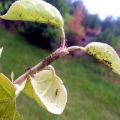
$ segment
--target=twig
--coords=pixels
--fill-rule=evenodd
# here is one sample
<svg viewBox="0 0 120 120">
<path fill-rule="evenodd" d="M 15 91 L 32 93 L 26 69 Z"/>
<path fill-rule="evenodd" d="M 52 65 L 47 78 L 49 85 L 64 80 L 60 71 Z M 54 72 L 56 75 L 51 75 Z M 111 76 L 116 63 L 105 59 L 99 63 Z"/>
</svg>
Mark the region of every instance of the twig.
<svg viewBox="0 0 120 120">
<path fill-rule="evenodd" d="M 71 52 L 72 51 L 80 50 L 85 51 L 83 47 L 77 46 L 71 46 L 73 47 L 64 48 L 60 48 L 58 49 L 53 53 L 47 57 L 42 61 L 33 67 L 28 70 L 22 75 L 13 82 L 14 84 L 18 84 L 24 81 L 25 81 L 26 78 L 30 75 L 31 76 L 35 74 L 35 73 L 40 71 L 46 67 L 46 66 L 50 65 L 53 61 L 65 56 Z"/>
<path fill-rule="evenodd" d="M 85 52 L 85 48 L 80 46 L 70 46 L 72 47 L 68 47 L 67 50 L 68 52 L 77 51 L 81 51 Z"/>
<path fill-rule="evenodd" d="M 43 69 L 50 64 L 55 60 L 64 56 L 67 54 L 69 54 L 66 50 L 66 48 L 62 49 L 64 48 L 59 48 L 61 49 L 58 49 L 53 53 L 47 57 L 42 61 L 33 67 L 31 68 L 18 78 L 12 83 L 17 84 L 18 84 L 24 81 L 25 81 L 26 77 L 27 78 L 30 74 L 31 76 L 37 72 L 41 71 Z"/>
<path fill-rule="evenodd" d="M 66 43 L 65 36 L 64 28 L 62 26 L 61 31 L 61 39 L 60 37 L 61 43 L 61 47 L 64 48 Z"/>
<path fill-rule="evenodd" d="M 66 42 L 65 39 L 65 33 L 63 28 L 61 28 L 61 45 L 59 49 L 58 49 L 47 57 L 42 61 L 33 67 L 29 69 L 22 75 L 13 82 L 14 84 L 18 84 L 26 80 L 27 77 L 32 76 L 37 72 L 41 71 L 43 69 L 47 66 L 51 64 L 53 61 L 66 55 L 70 53 L 71 51 L 80 50 L 84 51 L 84 48 L 83 47 L 75 46 L 70 47 L 66 48 L 65 43 Z"/>
</svg>

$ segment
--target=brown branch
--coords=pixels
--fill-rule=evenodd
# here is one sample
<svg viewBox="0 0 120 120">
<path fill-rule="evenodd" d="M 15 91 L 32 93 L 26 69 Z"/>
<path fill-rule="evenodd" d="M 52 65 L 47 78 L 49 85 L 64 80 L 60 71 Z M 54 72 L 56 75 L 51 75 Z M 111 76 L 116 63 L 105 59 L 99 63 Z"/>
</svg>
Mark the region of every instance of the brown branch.
<svg viewBox="0 0 120 120">
<path fill-rule="evenodd" d="M 53 53 L 47 57 L 42 61 L 33 67 L 29 69 L 22 75 L 13 82 L 14 84 L 18 84 L 22 82 L 28 77 L 29 77 L 30 74 L 31 76 L 35 74 L 35 73 L 40 71 L 50 64 L 55 60 L 66 55 L 67 53 L 68 55 L 68 53 L 65 46 L 65 35 L 64 30 L 65 29 L 61 28 L 61 39 L 60 37 L 61 41 L 61 45 L 59 49 L 58 49 Z"/>
<path fill-rule="evenodd" d="M 77 51 L 81 51 L 85 52 L 85 48 L 80 46 L 70 46 L 72 47 L 68 47 L 67 50 L 68 52 Z"/>
<path fill-rule="evenodd" d="M 53 61 L 65 56 L 66 55 L 70 53 L 72 51 L 80 50 L 85 51 L 83 47 L 77 46 L 71 46 L 73 47 L 64 48 L 60 48 L 58 49 L 53 53 L 47 57 L 42 61 L 33 67 L 29 69 L 22 75 L 13 82 L 14 84 L 18 84 L 24 81 L 25 81 L 26 78 L 30 76 L 32 76 L 37 72 L 41 71 L 43 69 L 47 66 L 51 64 Z"/>
<path fill-rule="evenodd" d="M 69 53 L 67 52 L 66 48 L 61 48 L 59 49 L 58 49 L 53 53 L 47 57 L 42 61 L 33 67 L 28 70 L 22 75 L 13 82 L 14 84 L 18 84 L 24 81 L 25 81 L 26 78 L 30 75 L 31 76 L 35 74 L 35 73 L 40 71 L 50 64 L 55 60 L 59 59 L 59 58 L 64 56 Z"/>
</svg>

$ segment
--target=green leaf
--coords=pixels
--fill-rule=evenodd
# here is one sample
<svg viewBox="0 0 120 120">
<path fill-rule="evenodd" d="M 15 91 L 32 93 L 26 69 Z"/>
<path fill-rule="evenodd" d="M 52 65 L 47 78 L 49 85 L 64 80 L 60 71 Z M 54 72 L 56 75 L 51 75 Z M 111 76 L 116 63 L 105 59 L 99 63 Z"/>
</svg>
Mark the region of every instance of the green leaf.
<svg viewBox="0 0 120 120">
<path fill-rule="evenodd" d="M 16 112 L 14 118 L 14 120 L 24 120 L 23 116 L 20 114 L 18 113 L 20 112 Z"/>
<path fill-rule="evenodd" d="M 91 43 L 86 46 L 85 47 L 85 51 L 90 55 L 91 55 L 99 60 L 111 68 L 112 68 L 112 70 L 116 73 L 120 75 L 120 59 L 118 55 L 114 49 L 109 45 L 105 43 L 95 42 L 93 42 Z"/>
<path fill-rule="evenodd" d="M 41 106 L 46 109 L 50 112 L 54 114 L 61 114 L 63 111 L 65 107 L 67 100 L 67 93 L 66 89 L 63 84 L 62 80 L 56 75 L 54 69 L 50 70 L 43 70 L 35 74 L 34 77 L 30 77 L 30 80 L 27 80 L 26 86 L 24 90 L 25 93 L 33 99 Z"/>
<path fill-rule="evenodd" d="M 9 79 L 4 75 L 1 73 L 0 74 L 0 119 L 5 120 L 13 120 L 16 108 L 15 103 L 15 90 L 13 85 Z"/>
<path fill-rule="evenodd" d="M 53 25 L 57 27 L 63 27 L 64 21 L 63 23 L 63 19 L 60 13 L 55 7 L 48 3 L 42 0 L 19 0 L 15 2 L 11 5 L 11 6 L 8 11 L 5 15 L 0 16 L 0 18 L 8 20 L 12 20 L 29 21 L 41 23 L 45 23 Z"/>
<path fill-rule="evenodd" d="M 14 118 L 14 116 L 16 109 L 15 101 L 14 100 L 12 101 L 3 102 L 1 107 L 1 103 L 0 102 L 0 106 L 2 110 L 2 112 L 0 112 L 0 119 L 5 120 L 13 120 Z M 1 113 L 2 113 L 2 114 L 1 115 Z"/>
</svg>

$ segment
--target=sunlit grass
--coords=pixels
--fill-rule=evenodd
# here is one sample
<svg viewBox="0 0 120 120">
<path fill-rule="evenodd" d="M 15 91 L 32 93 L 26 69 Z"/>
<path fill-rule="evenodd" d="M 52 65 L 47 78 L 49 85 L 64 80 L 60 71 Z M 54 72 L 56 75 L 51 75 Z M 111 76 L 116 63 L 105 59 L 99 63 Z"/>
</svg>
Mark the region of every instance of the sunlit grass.
<svg viewBox="0 0 120 120">
<path fill-rule="evenodd" d="M 39 107 L 36 103 L 26 96 L 22 94 L 17 100 L 18 110 L 24 115 L 25 119 L 26 120 L 120 120 L 120 87 L 117 86 L 112 84 L 109 80 L 109 78 L 105 79 L 103 74 L 107 74 L 106 69 L 103 69 L 97 64 L 94 65 L 91 61 L 91 59 L 87 58 L 81 59 L 83 58 L 65 58 L 63 59 L 57 60 L 57 61 L 53 63 L 57 73 L 63 80 L 68 92 L 68 102 L 66 106 L 65 110 L 63 114 L 58 116 L 49 113 L 43 109 Z M 49 52 L 26 43 L 24 39 L 18 35 L 14 35 L 0 30 L 0 46 L 3 46 L 4 48 L 0 64 L 1 64 L 0 70 L 5 73 L 9 78 L 12 71 L 15 73 L 15 78 L 16 78 L 25 71 L 25 68 L 30 67 L 36 64 L 46 56 L 51 52 Z"/>
</svg>

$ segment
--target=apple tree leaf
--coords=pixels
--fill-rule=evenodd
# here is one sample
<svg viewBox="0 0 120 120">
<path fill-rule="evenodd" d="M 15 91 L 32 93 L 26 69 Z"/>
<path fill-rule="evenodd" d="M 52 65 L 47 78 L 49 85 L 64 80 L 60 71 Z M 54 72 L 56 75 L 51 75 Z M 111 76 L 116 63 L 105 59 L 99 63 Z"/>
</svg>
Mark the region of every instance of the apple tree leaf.
<svg viewBox="0 0 120 120">
<path fill-rule="evenodd" d="M 6 119 L 11 120 L 13 120 L 16 109 L 15 100 L 15 89 L 13 85 L 9 79 L 4 75 L 1 73 L 0 74 L 0 119 L 3 120 L 8 120 Z"/>
<path fill-rule="evenodd" d="M 89 43 L 89 44 L 85 46 L 85 51 L 90 55 L 91 55 L 96 58 L 100 61 L 107 65 L 108 66 L 116 73 L 120 75 L 120 59 L 118 55 L 114 49 L 109 45 L 105 43 L 95 42 L 91 42 L 93 43 Z"/>
<path fill-rule="evenodd" d="M 24 92 L 25 93 L 30 97 L 35 100 L 38 104 L 50 112 L 54 114 L 61 114 L 63 111 L 65 107 L 67 100 L 67 93 L 66 89 L 63 84 L 62 80 L 56 75 L 54 69 L 52 70 L 43 70 L 37 73 L 32 77 L 30 75 L 29 81 L 28 79 L 25 87 Z"/>
<path fill-rule="evenodd" d="M 63 19 L 60 13 L 57 9 L 58 8 L 56 8 L 50 4 L 42 0 L 18 0 L 13 3 L 9 9 L 6 14 L 0 16 L 1 19 L 10 20 L 28 21 L 29 21 L 41 23 L 51 24 L 52 25 L 60 28 L 63 27 L 64 24 Z"/>
</svg>

